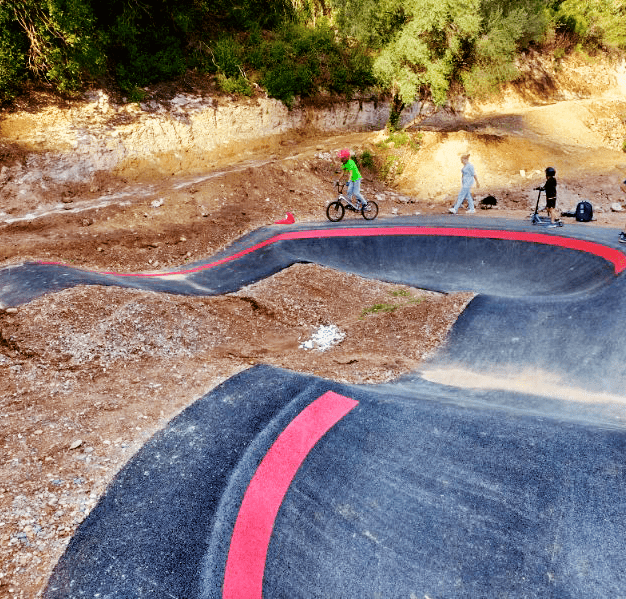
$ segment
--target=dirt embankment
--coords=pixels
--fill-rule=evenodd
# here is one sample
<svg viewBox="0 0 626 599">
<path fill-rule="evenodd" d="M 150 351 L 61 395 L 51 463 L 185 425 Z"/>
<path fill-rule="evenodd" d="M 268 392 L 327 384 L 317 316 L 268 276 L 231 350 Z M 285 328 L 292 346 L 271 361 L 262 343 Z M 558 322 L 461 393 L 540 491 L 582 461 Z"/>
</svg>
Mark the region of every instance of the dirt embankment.
<svg viewBox="0 0 626 599">
<path fill-rule="evenodd" d="M 385 182 L 365 167 L 363 191 L 380 202 L 380 218 L 445 212 L 458 188 L 461 152 L 470 151 L 482 185 L 476 196 L 495 194 L 499 206 L 480 215 L 527 218 L 546 165 L 557 167 L 561 208 L 568 208 L 580 198 L 592 199 L 598 220 L 583 226 L 623 227 L 626 217 L 610 207 L 623 199 L 617 184 L 626 177 L 626 160 L 619 143 L 626 136 L 624 94 L 618 94 L 621 71 L 572 63 L 551 74 L 553 86 L 543 85 L 538 66 L 523 85 L 506 90 L 498 102 L 430 115 L 409 127 L 414 145 L 380 131 L 329 133 L 312 126 L 288 127 L 263 139 L 241 139 L 224 150 L 201 151 L 193 134 L 195 119 L 205 118 L 189 97 L 166 114 L 155 104 L 139 115 L 114 107 L 102 94 L 70 106 L 32 106 L 3 117 L 0 160 L 0 266 L 36 259 L 64 262 L 87 268 L 124 271 L 159 270 L 208 257 L 243 234 L 294 212 L 297 221 L 323 221 L 337 166 L 335 152 L 342 147 L 369 152 L 396 177 Z M 240 292 L 217 298 L 187 298 L 111 288 L 78 288 L 43 297 L 19 309 L 0 313 L 0 417 L 2 421 L 0 479 L 0 597 L 39 597 L 57 558 L 115 474 L 147 438 L 197 398 L 240 370 L 261 362 L 353 382 L 385 381 L 418 367 L 423 358 L 437 348 L 471 294 L 442 295 L 361 279 L 312 265 L 298 265 Z M 336 344 L 323 352 L 301 346 L 321 327 L 333 325 L 341 333 Z M 49 132 L 56 131 L 69 144 L 52 152 L 46 146 Z M 144 155 L 125 154 L 123 139 L 134 139 Z M 244 115 L 244 107 L 232 105 L 230 115 Z M 256 106 L 253 119 L 264 119 Z M 217 120 L 226 132 L 229 123 Z M 270 129 L 283 127 L 271 120 Z"/>
</svg>

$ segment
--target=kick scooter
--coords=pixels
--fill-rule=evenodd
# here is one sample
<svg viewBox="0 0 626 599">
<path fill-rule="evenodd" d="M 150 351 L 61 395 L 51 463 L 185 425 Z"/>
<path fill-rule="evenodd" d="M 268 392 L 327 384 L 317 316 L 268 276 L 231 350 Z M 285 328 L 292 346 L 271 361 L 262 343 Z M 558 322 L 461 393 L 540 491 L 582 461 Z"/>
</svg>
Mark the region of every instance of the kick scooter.
<svg viewBox="0 0 626 599">
<path fill-rule="evenodd" d="M 541 187 L 537 187 L 533 189 L 538 191 L 537 201 L 534 213 L 531 216 L 531 224 L 548 227 L 562 227 L 563 223 L 559 220 L 554 223 L 553 224 L 548 216 L 538 216 L 538 208 L 542 191 L 545 190 Z"/>
</svg>

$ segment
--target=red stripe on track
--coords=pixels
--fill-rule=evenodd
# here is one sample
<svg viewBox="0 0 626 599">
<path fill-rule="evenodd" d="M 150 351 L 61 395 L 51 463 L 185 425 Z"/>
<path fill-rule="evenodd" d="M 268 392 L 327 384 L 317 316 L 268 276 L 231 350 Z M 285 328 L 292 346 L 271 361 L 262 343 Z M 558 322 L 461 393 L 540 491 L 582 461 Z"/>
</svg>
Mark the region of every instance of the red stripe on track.
<svg viewBox="0 0 626 599">
<path fill-rule="evenodd" d="M 397 226 L 395 227 L 346 228 L 319 229 L 304 231 L 297 231 L 282 233 L 223 259 L 190 269 L 163 273 L 132 273 L 98 272 L 101 274 L 128 277 L 160 277 L 196 273 L 239 258 L 276 242 L 288 240 L 341 237 L 366 237 L 391 235 L 457 237 L 467 237 L 529 242 L 556 246 L 581 251 L 598 256 L 613 264 L 616 276 L 626 269 L 626 256 L 620 251 L 598 243 L 554 235 L 524 232 L 460 228 L 409 226 Z M 41 264 L 65 265 L 63 263 L 37 261 Z"/>
<path fill-rule="evenodd" d="M 261 599 L 263 578 L 267 552 L 276 517 L 285 495 L 297 471 L 309 453 L 325 433 L 357 405 L 358 401 L 328 391 L 309 405 L 292 420 L 275 441 L 259 465 L 245 493 L 234 528 L 224 574 L 223 599 Z"/>
</svg>

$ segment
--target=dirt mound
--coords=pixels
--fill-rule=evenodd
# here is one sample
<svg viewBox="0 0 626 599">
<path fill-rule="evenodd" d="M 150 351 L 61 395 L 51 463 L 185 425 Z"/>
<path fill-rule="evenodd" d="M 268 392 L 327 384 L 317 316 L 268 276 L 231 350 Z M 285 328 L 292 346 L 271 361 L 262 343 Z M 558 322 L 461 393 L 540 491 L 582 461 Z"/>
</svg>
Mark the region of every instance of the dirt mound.
<svg viewBox="0 0 626 599">
<path fill-rule="evenodd" d="M 1 466 L 0 515 L 3 542 L 0 548 L 0 594 L 35 598 L 77 526 L 91 510 L 113 476 L 145 441 L 180 411 L 223 380 L 258 361 L 349 382 L 372 383 L 390 380 L 413 368 L 440 343 L 472 294 L 443 295 L 361 279 L 314 265 L 296 265 L 271 278 L 224 297 L 188 298 L 114 288 L 80 287 L 43 297 L 13 312 L 0 315 L 0 373 L 4 387 L 0 405 L 4 459 Z M 342 342 L 321 350 L 307 343 L 322 326 L 334 326 L 341 334 Z"/>
</svg>

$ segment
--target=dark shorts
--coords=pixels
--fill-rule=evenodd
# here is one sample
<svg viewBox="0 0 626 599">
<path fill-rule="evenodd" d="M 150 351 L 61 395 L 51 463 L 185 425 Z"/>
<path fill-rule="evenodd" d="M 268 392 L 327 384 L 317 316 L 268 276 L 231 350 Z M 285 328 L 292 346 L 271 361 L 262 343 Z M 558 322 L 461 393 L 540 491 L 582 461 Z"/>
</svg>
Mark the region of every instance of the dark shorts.
<svg viewBox="0 0 626 599">
<path fill-rule="evenodd" d="M 552 198 L 546 198 L 546 208 L 555 208 L 556 204 L 556 197 Z"/>
</svg>

